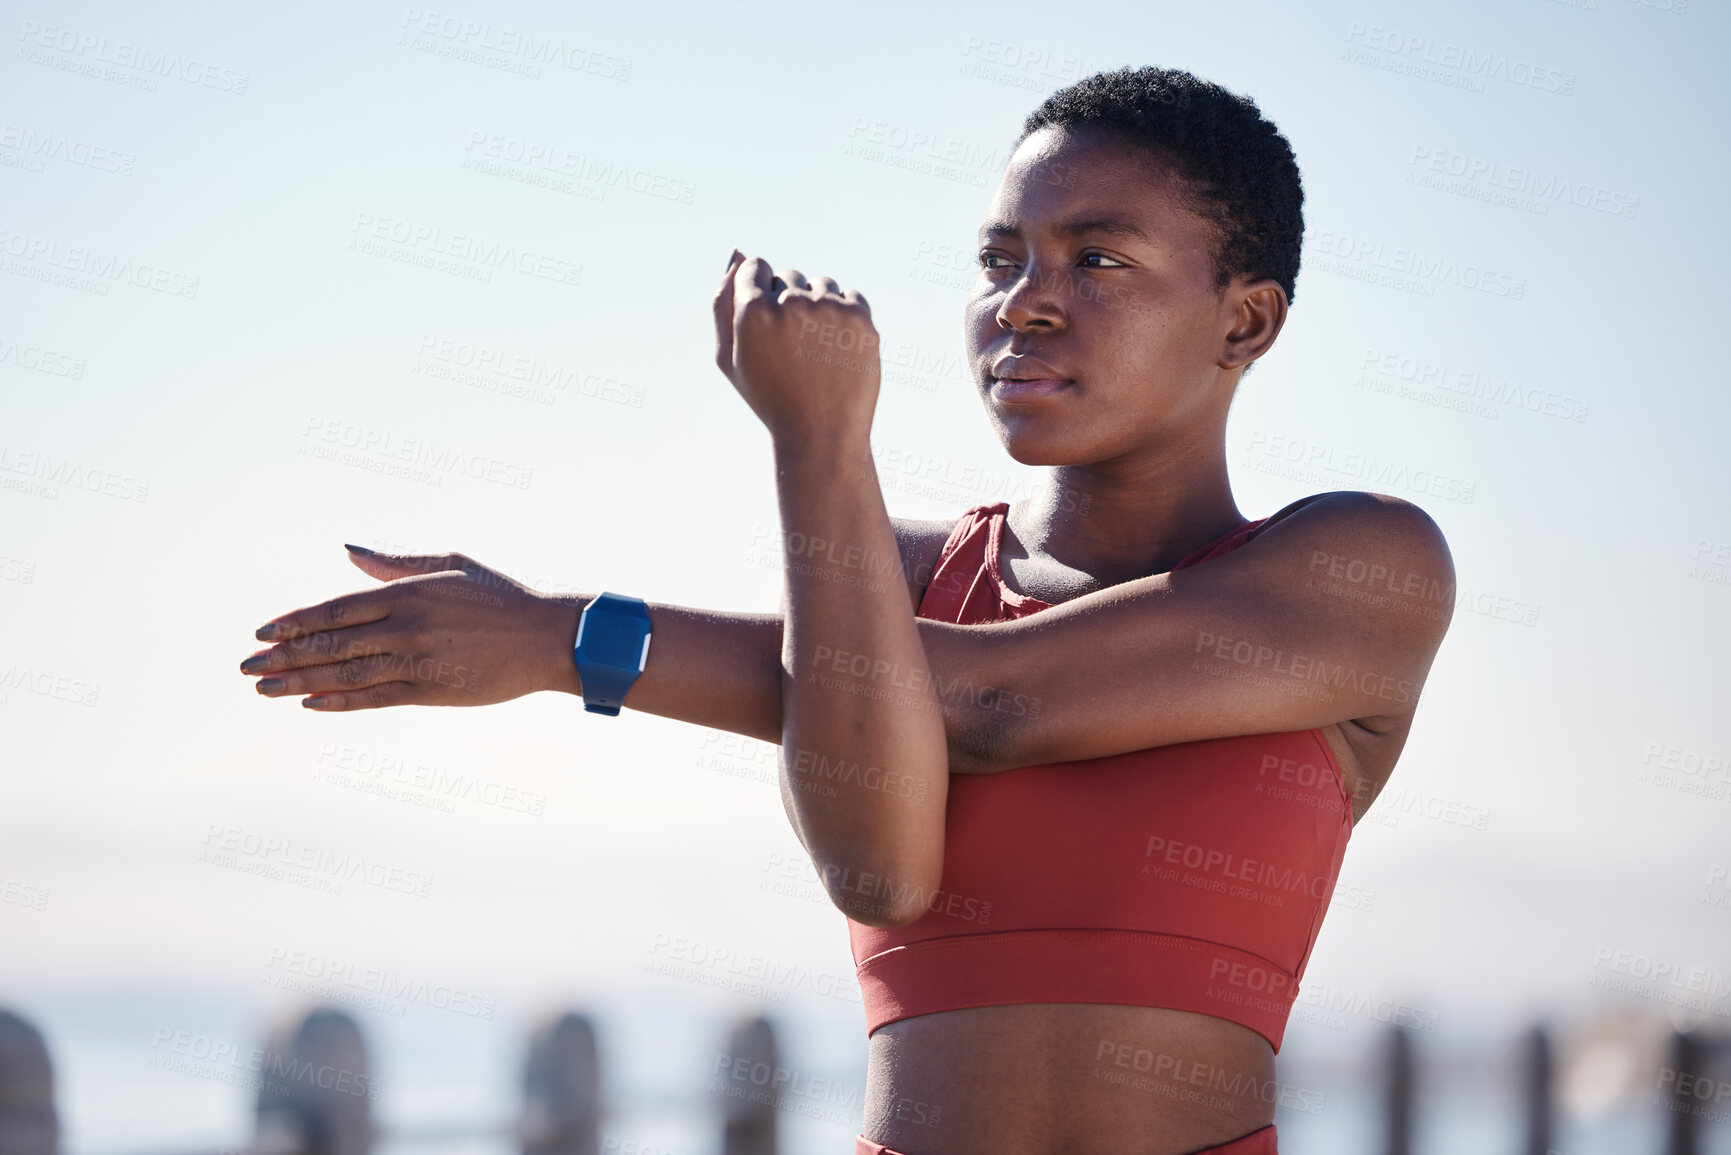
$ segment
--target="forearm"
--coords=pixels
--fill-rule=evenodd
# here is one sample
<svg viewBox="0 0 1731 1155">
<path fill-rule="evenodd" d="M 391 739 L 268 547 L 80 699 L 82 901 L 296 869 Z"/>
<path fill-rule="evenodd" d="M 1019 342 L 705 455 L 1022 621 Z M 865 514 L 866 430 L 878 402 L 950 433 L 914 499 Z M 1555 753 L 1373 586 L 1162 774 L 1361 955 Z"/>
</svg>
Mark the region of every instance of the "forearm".
<svg viewBox="0 0 1731 1155">
<path fill-rule="evenodd" d="M 783 628 L 782 615 L 713 611 L 652 602 L 649 607 L 652 631 L 651 649 L 645 668 L 628 693 L 627 704 L 630 709 L 778 743 L 781 739 L 782 718 L 781 655 Z M 569 595 L 558 599 L 570 607 L 568 632 L 574 640 L 579 616 L 591 598 Z M 559 684 L 549 687 L 575 695 L 581 692 L 574 664 Z"/>
<path fill-rule="evenodd" d="M 946 727 L 907 590 L 900 582 L 865 580 L 826 561 L 784 554 L 787 600 L 782 654 L 782 788 L 795 829 L 817 862 L 836 905 L 860 920 L 881 924 L 899 921 L 923 905 L 923 896 L 939 883 L 948 770 Z M 832 443 L 779 439 L 775 453 L 783 530 L 853 545 L 865 556 L 893 556 L 897 548 L 864 437 L 837 437 Z M 865 874 L 886 882 L 875 892 L 858 884 Z"/>
<path fill-rule="evenodd" d="M 784 615 L 707 610 L 650 601 L 653 641 L 645 670 L 631 688 L 626 702 L 630 709 L 780 744 L 782 740 Z M 985 773 L 1017 766 L 1014 740 L 1024 724 L 1038 716 L 1039 703 L 1005 683 L 1011 643 L 999 630 L 915 619 L 932 685 L 942 714 L 949 770 L 953 773 Z M 561 595 L 552 599 L 564 607 L 558 618 L 564 653 L 569 654 L 587 595 Z M 565 660 L 544 687 L 579 696 L 581 687 L 573 664 Z M 827 678 L 838 661 L 845 667 L 854 652 L 830 643 Z"/>
</svg>

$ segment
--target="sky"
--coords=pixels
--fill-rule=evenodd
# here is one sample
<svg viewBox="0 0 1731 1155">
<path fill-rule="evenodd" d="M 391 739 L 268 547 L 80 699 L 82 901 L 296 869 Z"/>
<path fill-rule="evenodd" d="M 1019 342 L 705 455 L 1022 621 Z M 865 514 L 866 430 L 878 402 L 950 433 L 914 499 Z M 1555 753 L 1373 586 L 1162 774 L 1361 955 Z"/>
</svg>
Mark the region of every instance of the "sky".
<svg viewBox="0 0 1731 1155">
<path fill-rule="evenodd" d="M 242 1119 L 212 1080 L 166 1078 L 151 1040 L 222 1017 L 239 1037 L 304 997 L 323 959 L 470 993 L 476 1013 L 417 1005 L 361 1013 L 390 1056 L 458 1046 L 508 1067 L 525 1023 L 550 1006 L 627 1007 L 656 1030 L 616 1045 L 630 1071 L 701 1070 L 708 1024 L 736 1012 L 777 1014 L 814 1070 L 858 1070 L 861 1020 L 842 917 L 824 902 L 776 797 L 773 747 L 642 714 L 604 720 L 551 693 L 481 710 L 398 709 L 331 718 L 260 698 L 236 671 L 259 621 L 373 582 L 346 562 L 344 541 L 401 553 L 460 550 L 547 592 L 612 590 L 694 607 L 772 612 L 780 600 L 776 505 L 767 434 L 714 366 L 709 301 L 733 246 L 867 293 L 887 356 L 872 445 L 891 514 L 932 518 L 1031 492 L 1040 478 L 998 447 L 960 361 L 960 310 L 975 271 L 972 236 L 1024 117 L 1055 87 L 1123 63 L 1179 66 L 1253 97 L 1294 144 L 1307 193 L 1304 259 L 1287 328 L 1235 400 L 1227 439 L 1238 506 L 1253 518 L 1320 489 L 1367 488 L 1416 501 L 1448 535 L 1461 597 L 1398 770 L 1353 840 L 1309 973 L 1315 1022 L 1288 1033 L 1294 1053 L 1366 1052 L 1382 1024 L 1325 1007 L 1404 1002 L 1451 1032 L 1514 1035 L 1538 1015 L 1575 1023 L 1612 1007 L 1731 1028 L 1731 496 L 1723 440 L 1731 416 L 1712 318 L 1727 313 L 1725 7 L 1696 0 L 1242 3 L 1231 10 L 1153 0 L 1085 6 L 877 4 L 852 16 L 799 4 L 557 5 L 522 1 L 481 6 L 0 4 L 0 998 L 64 1042 L 62 1102 L 80 1152 Z M 247 846 L 364 858 L 382 881 L 318 890 Z M 718 989 L 719 959 L 770 958 L 817 978 L 767 996 Z M 172 1088 L 135 1106 L 161 1119 L 118 1121 L 76 1058 L 132 1089 Z M 466 462 L 463 471 L 403 463 L 423 450 Z"/>
</svg>

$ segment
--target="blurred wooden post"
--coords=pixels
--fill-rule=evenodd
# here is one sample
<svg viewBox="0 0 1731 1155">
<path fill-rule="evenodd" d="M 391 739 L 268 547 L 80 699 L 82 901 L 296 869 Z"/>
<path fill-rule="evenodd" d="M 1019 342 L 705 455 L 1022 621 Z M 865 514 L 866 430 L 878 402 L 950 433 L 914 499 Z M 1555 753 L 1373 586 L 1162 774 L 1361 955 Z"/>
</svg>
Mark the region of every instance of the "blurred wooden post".
<svg viewBox="0 0 1731 1155">
<path fill-rule="evenodd" d="M 59 1155 L 58 1125 L 53 1103 L 53 1085 L 50 1059 L 42 1036 L 28 1021 L 0 1008 L 0 1155 Z"/>
<path fill-rule="evenodd" d="M 1523 1057 L 1524 1065 L 1526 1140 L 1523 1150 L 1528 1155 L 1547 1155 L 1552 1149 L 1553 1121 L 1552 1087 L 1554 1075 L 1551 1042 L 1544 1025 L 1535 1025 L 1527 1035 Z"/>
<path fill-rule="evenodd" d="M 600 1155 L 600 1080 L 597 1041 L 591 1022 L 583 1015 L 567 1012 L 542 1021 L 532 1037 L 524 1075 L 525 1107 L 519 1130 L 522 1155 Z"/>
<path fill-rule="evenodd" d="M 773 1026 L 768 1019 L 760 1016 L 740 1021 L 732 1032 L 727 1049 L 730 1061 L 727 1072 L 728 1093 L 724 1099 L 724 1127 L 722 1155 L 775 1155 L 777 1146 L 776 1116 L 778 1052 Z"/>
<path fill-rule="evenodd" d="M 1683 1088 L 1694 1086 L 1694 1078 L 1704 1074 L 1705 1065 L 1702 1042 L 1694 1033 L 1678 1032 L 1673 1037 L 1670 1062 L 1676 1076 L 1673 1081 L 1669 1107 L 1670 1122 L 1667 1155 L 1699 1155 L 1698 1118 L 1695 1110 L 1696 1102 Z"/>
<path fill-rule="evenodd" d="M 370 1104 L 377 1091 L 368 1070 L 365 1044 L 355 1021 L 341 1011 L 320 1008 L 273 1031 L 264 1049 L 257 1109 L 258 1133 L 251 1151 L 256 1155 L 368 1155 L 375 1136 Z"/>
<path fill-rule="evenodd" d="M 1386 1090 L 1386 1155 L 1412 1155 L 1414 1073 L 1411 1037 L 1408 1031 L 1398 1025 L 1391 1027 L 1386 1037 L 1388 1064 Z"/>
</svg>

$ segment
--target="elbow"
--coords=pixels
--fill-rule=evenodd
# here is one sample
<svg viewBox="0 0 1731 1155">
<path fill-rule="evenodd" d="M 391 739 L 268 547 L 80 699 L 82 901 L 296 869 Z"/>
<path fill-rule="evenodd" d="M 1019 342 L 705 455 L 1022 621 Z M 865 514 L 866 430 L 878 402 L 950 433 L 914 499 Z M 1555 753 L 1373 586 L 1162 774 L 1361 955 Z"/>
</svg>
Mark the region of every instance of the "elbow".
<svg viewBox="0 0 1731 1155">
<path fill-rule="evenodd" d="M 851 920 L 873 928 L 886 929 L 910 925 L 925 915 L 938 888 L 938 871 L 909 868 L 898 864 L 885 865 L 857 861 L 848 863 L 818 863 L 818 869 L 831 902 Z"/>
<path fill-rule="evenodd" d="M 877 929 L 889 929 L 907 926 L 917 921 L 927 913 L 925 905 L 892 904 L 861 900 L 856 897 L 841 897 L 831 894 L 832 902 L 852 921 Z"/>
</svg>

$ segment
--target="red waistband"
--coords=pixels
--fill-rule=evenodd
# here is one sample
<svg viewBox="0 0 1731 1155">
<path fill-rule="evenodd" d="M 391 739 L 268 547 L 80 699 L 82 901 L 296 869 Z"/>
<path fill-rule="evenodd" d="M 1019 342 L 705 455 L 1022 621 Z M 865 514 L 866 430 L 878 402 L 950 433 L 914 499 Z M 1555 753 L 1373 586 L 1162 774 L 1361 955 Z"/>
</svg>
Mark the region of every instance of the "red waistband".
<svg viewBox="0 0 1731 1155">
<path fill-rule="evenodd" d="M 1166 1008 L 1227 1018 L 1259 1032 L 1277 1051 L 1299 986 L 1294 974 L 1258 956 L 1221 944 L 1166 934 L 1111 930 L 1070 929 L 1062 930 L 1023 930 L 928 939 L 887 950 L 859 962 L 858 974 L 869 1035 L 883 1025 L 912 1016 L 972 1007 L 1034 1003 L 1101 1003 Z"/>
<path fill-rule="evenodd" d="M 1192 1153 L 1192 1155 L 1278 1155 L 1276 1126 L 1270 1125 L 1222 1145 L 1217 1145 Z M 856 1137 L 856 1155 L 903 1155 L 901 1153 L 867 1139 L 862 1135 Z"/>
</svg>

